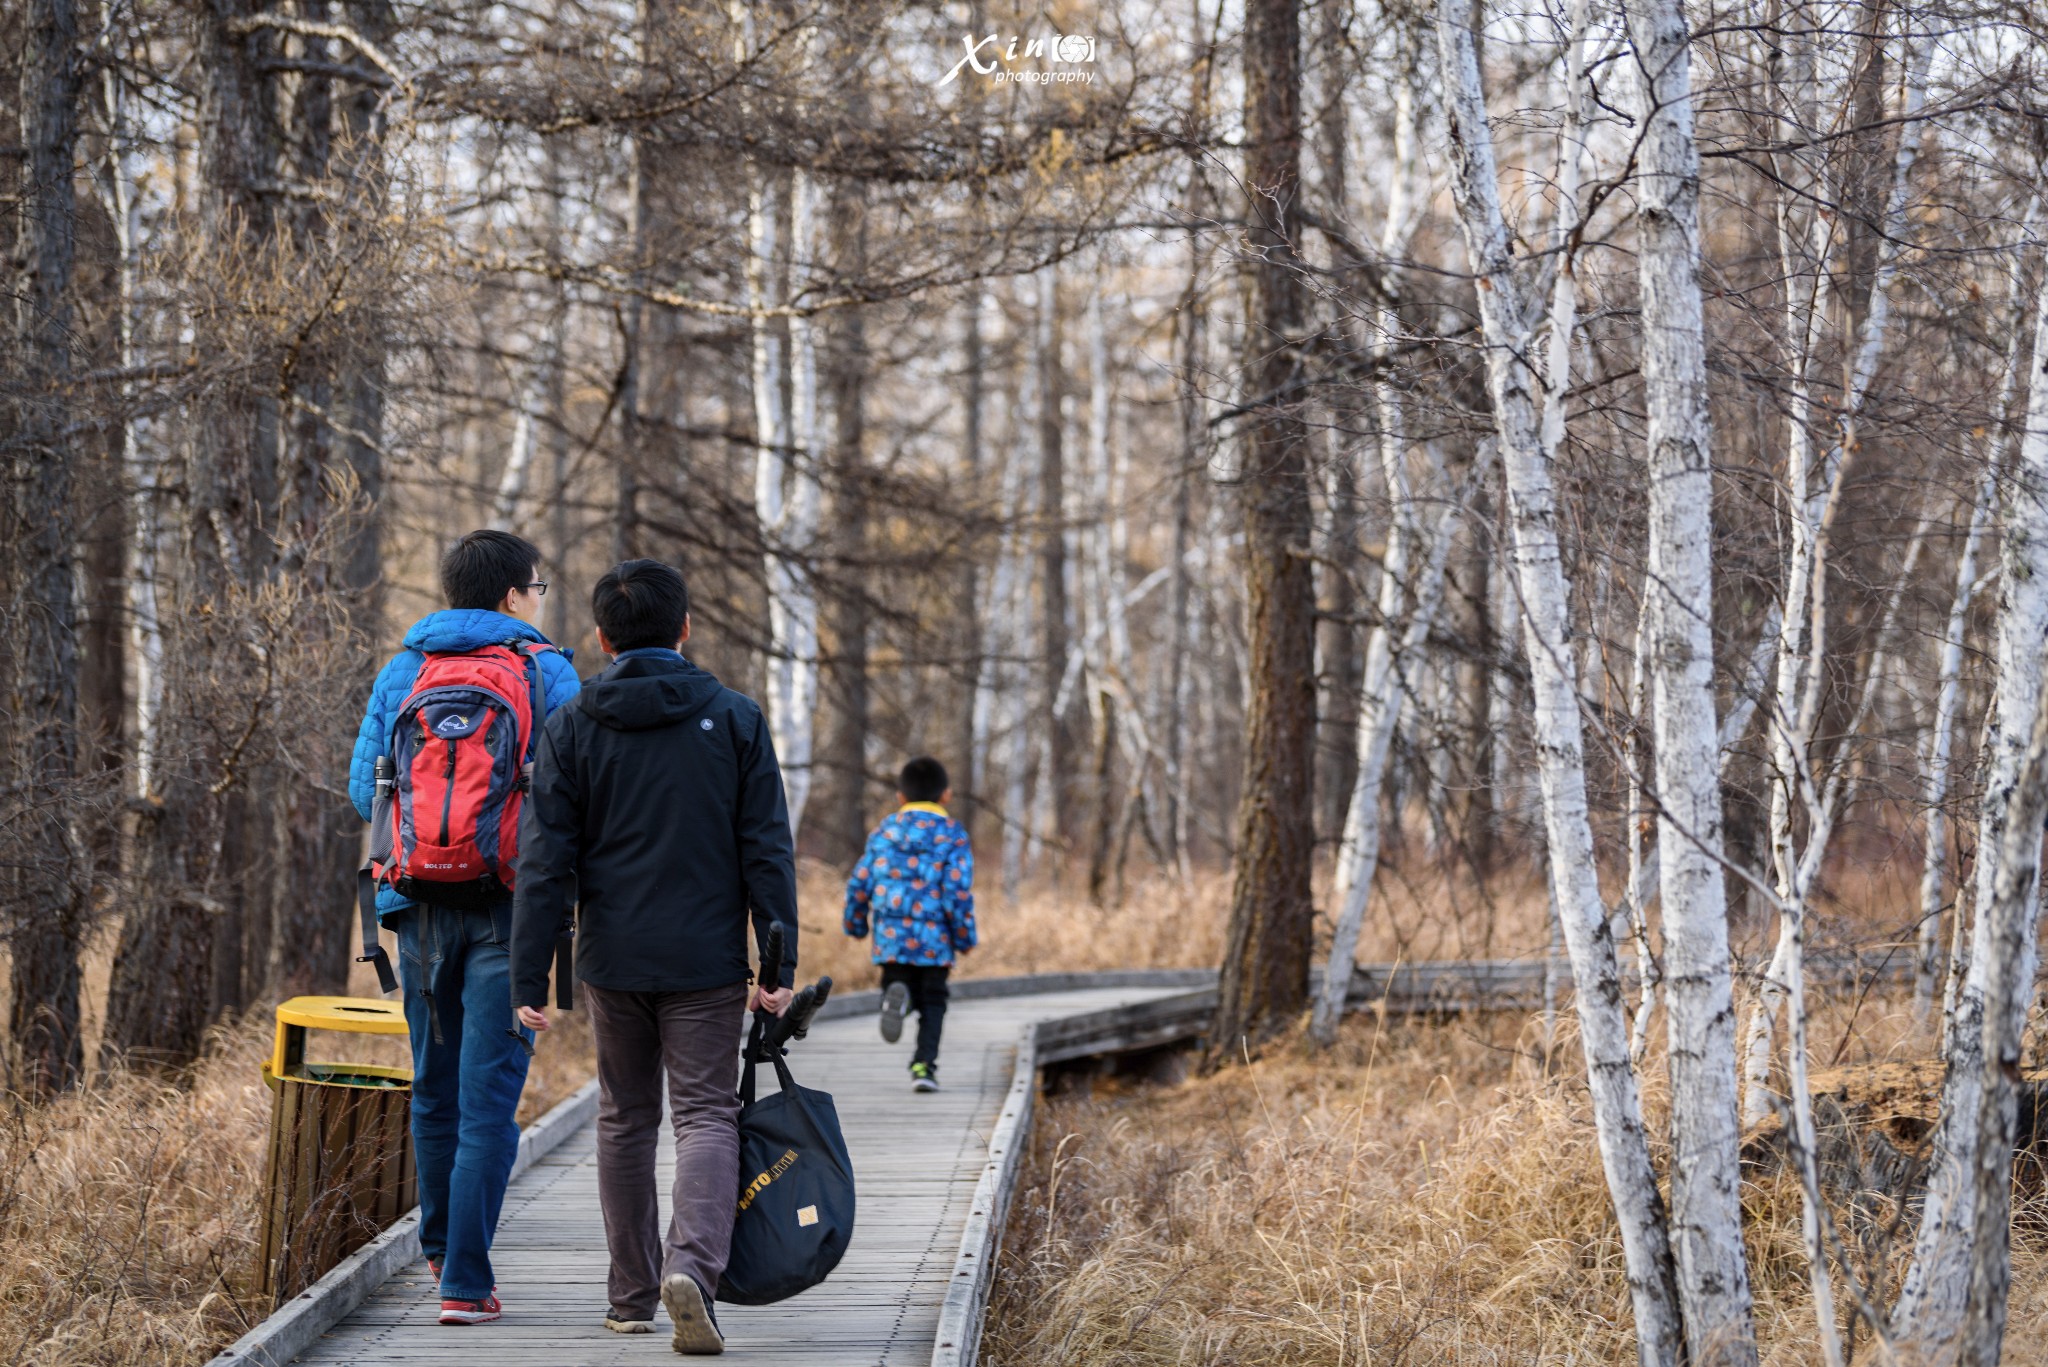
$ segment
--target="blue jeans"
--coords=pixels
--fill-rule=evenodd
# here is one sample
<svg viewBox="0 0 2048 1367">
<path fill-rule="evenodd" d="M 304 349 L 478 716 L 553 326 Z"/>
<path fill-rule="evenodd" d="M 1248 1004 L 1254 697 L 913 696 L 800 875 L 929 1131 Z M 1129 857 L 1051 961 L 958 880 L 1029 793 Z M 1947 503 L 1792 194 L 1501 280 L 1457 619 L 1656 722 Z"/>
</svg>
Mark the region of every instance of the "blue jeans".
<svg viewBox="0 0 2048 1367">
<path fill-rule="evenodd" d="M 395 918 L 400 947 L 400 967 L 414 1066 L 411 1115 L 419 1193 L 421 1247 L 427 1258 L 442 1260 L 441 1292 L 448 1299 L 483 1300 L 495 1289 L 489 1253 L 519 1138 L 515 1115 L 530 1061 L 531 1032 L 520 1026 L 515 1039 L 509 980 L 510 897 L 484 910 L 464 911 L 421 904 Z"/>
</svg>

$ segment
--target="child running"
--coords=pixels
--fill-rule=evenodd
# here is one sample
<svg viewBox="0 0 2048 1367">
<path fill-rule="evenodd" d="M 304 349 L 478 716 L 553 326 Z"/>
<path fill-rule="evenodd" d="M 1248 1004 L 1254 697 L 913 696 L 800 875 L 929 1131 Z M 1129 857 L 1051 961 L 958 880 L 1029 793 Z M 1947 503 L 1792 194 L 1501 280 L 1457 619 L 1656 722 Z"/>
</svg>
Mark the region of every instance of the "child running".
<svg viewBox="0 0 2048 1367">
<path fill-rule="evenodd" d="M 973 860 L 968 834 L 943 806 L 951 797 L 947 772 L 937 759 L 921 756 L 905 764 L 898 779 L 899 810 L 882 820 L 848 880 L 843 923 L 846 934 L 857 939 L 873 933 L 873 961 L 882 968 L 881 1035 L 890 1044 L 900 1040 L 905 1012 L 915 1009 L 920 1019 L 910 1071 L 915 1092 L 938 1091 L 937 1064 L 943 1020 L 949 996 L 948 975 L 956 955 L 968 953 L 978 944 L 973 905 Z"/>
</svg>

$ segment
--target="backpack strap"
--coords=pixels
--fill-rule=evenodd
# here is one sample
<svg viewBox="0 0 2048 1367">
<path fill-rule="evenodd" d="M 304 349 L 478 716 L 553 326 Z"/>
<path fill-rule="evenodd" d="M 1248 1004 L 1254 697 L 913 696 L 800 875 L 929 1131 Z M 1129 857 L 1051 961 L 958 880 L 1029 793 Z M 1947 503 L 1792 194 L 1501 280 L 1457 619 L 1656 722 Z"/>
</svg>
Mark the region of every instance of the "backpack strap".
<svg viewBox="0 0 2048 1367">
<path fill-rule="evenodd" d="M 545 692 L 537 658 L 541 653 L 559 650 L 555 645 L 527 640 L 512 640 L 505 643 L 525 663 L 531 694 L 531 723 L 526 758 L 526 763 L 530 765 L 536 757 L 541 728 L 546 719 Z"/>
<path fill-rule="evenodd" d="M 364 952 L 356 961 L 372 964 L 377 975 L 381 992 L 386 995 L 396 991 L 399 985 L 388 956 L 380 942 L 376 909 L 377 883 L 369 865 L 365 864 L 358 872 L 358 896 Z"/>
<path fill-rule="evenodd" d="M 530 782 L 530 768 L 536 758 L 541 729 L 546 719 L 545 692 L 537 659 L 543 652 L 558 652 L 559 648 L 551 644 L 516 638 L 504 644 L 524 661 L 531 692 L 531 724 L 526 759 L 527 772 L 521 782 Z M 554 963 L 557 1010 L 573 1010 L 573 922 L 556 940 Z"/>
<path fill-rule="evenodd" d="M 358 872 L 358 896 L 363 952 L 357 961 L 372 964 L 377 974 L 381 993 L 387 995 L 396 990 L 399 985 L 388 956 L 380 943 L 376 904 L 380 874 L 392 856 L 394 845 L 393 789 L 395 774 L 389 752 L 375 762 L 376 785 L 367 855 Z"/>
</svg>

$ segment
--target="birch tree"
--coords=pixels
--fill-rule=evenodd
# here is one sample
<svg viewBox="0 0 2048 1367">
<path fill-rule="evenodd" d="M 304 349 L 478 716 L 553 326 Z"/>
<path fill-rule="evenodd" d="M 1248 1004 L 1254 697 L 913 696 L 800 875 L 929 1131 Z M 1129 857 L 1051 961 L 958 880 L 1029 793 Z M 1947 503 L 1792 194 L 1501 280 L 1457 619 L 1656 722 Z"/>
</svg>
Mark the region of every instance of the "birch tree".
<svg viewBox="0 0 2048 1367">
<path fill-rule="evenodd" d="M 1743 1367 L 1757 1361 L 1748 1273 L 1742 1241 L 1734 1055 L 1734 1012 L 1721 847 L 1721 812 L 1712 646 L 1712 479 L 1700 271 L 1699 151 L 1694 137 L 1688 26 L 1679 0 L 1626 0 L 1640 125 L 1636 220 L 1643 334 L 1641 363 L 1646 410 L 1651 683 L 1672 1120 L 1672 1243 L 1689 1356 L 1694 1363 Z"/>
<path fill-rule="evenodd" d="M 818 407 L 815 344 L 807 320 L 790 325 L 799 354 L 795 376 L 790 375 L 790 342 L 781 330 L 788 282 L 814 249 L 814 188 L 809 176 L 751 162 L 748 166 L 748 254 L 744 275 L 751 340 L 751 371 L 756 449 L 754 488 L 769 612 L 766 707 L 770 733 L 783 773 L 792 831 L 799 832 L 811 782 L 817 673 L 817 604 L 806 561 L 816 535 L 821 499 L 815 461 Z M 751 10 L 734 7 L 735 60 L 743 65 L 755 58 Z M 791 218 L 792 253 L 804 254 L 800 263 L 785 262 L 781 237 L 784 212 Z"/>
<path fill-rule="evenodd" d="M 1537 354 L 1535 302 L 1516 274 L 1511 239 L 1501 209 L 1495 160 L 1469 11 L 1460 0 L 1438 0 L 1436 28 L 1449 126 L 1453 192 L 1473 273 L 1485 344 L 1487 385 L 1505 478 L 1532 691 L 1549 876 L 1574 974 L 1575 996 L 1603 1167 L 1621 1229 L 1641 1362 L 1649 1367 L 1681 1362 L 1685 1335 L 1664 1206 L 1649 1155 L 1637 1082 L 1631 1062 L 1617 957 L 1598 883 L 1589 815 L 1575 657 L 1569 642 L 1568 591 L 1560 555 L 1557 498 L 1551 465 L 1544 448 L 1536 397 L 1544 382 L 1528 363 Z M 1581 61 L 1589 18 L 1589 0 L 1578 0 L 1571 39 L 1574 65 Z"/>
<path fill-rule="evenodd" d="M 1891 1318 L 1902 1346 L 1933 1356 L 1956 1346 L 1972 1284 L 1972 1261 L 1988 1254 L 1976 1242 L 1985 1227 L 1979 1216 L 1980 1163 L 2009 1163 L 2009 1152 L 1986 1156 L 1986 1146 L 2004 1142 L 2005 1135 L 1985 1133 L 1986 1096 L 2003 1105 L 1986 1087 L 1985 1069 L 2002 1066 L 2001 1051 L 2020 1034 L 2028 996 L 1993 982 L 1993 974 L 2015 974 L 2011 982 L 2031 983 L 2037 962 L 2037 869 L 2016 874 L 1998 906 L 2008 825 L 2024 817 L 2029 850 L 2037 847 L 2040 814 L 2014 816 L 2035 716 L 2043 693 L 2040 646 L 2048 634 L 2048 379 L 2042 375 L 2048 352 L 2048 284 L 2036 299 L 2031 370 L 2020 447 L 2011 473 L 2002 480 L 2000 605 L 1996 651 L 1996 693 L 1988 728 L 1973 896 L 1980 912 L 1971 928 L 1968 966 L 1958 994 L 1930 1171 L 1912 1259 Z M 1989 1331 L 1982 1306 L 1970 1343 L 1980 1346 Z"/>
<path fill-rule="evenodd" d="M 1457 523 L 1454 499 L 1426 533 L 1409 472 L 1398 388 L 1382 373 L 1372 385 L 1382 474 L 1390 502 L 1389 525 L 1376 602 L 1377 619 L 1369 632 L 1359 686 L 1352 789 L 1346 806 L 1333 889 L 1336 913 L 1330 952 L 1311 1023 L 1311 1037 L 1325 1048 L 1335 1039 L 1355 965 L 1356 949 L 1378 863 L 1382 814 L 1380 798 L 1389 750 L 1400 720 L 1407 689 L 1398 669 L 1430 631 L 1442 599 L 1445 565 Z M 1404 83 L 1394 94 L 1394 168 L 1379 245 L 1382 261 L 1397 262 L 1406 256 L 1415 225 L 1415 185 L 1420 169 L 1412 92 Z M 1383 364 L 1400 332 L 1400 311 L 1391 305 L 1377 310 L 1369 356 Z M 1444 483 L 1443 461 L 1436 445 L 1425 444 L 1424 497 L 1440 496 Z M 1398 290 L 1399 268 L 1390 267 L 1381 276 L 1389 291 Z M 1411 564 L 1425 564 L 1420 576 L 1411 576 Z M 1404 613 L 1404 595 L 1414 598 Z"/>
<path fill-rule="evenodd" d="M 1926 743 L 1922 797 L 1925 813 L 1925 856 L 1921 885 L 1914 1001 L 1916 1012 L 1924 1021 L 1931 1012 L 1936 979 L 1945 976 L 1940 937 L 1947 882 L 1948 827 L 1947 804 L 1954 733 L 1957 722 L 1966 618 L 1977 593 L 1980 546 L 1996 503 L 1999 472 L 2007 456 L 2009 440 L 2001 426 L 1987 446 L 1984 471 L 1970 504 L 1963 544 L 1958 554 L 1954 591 L 1939 641 L 1935 709 Z M 2008 416 L 2023 362 L 2025 286 L 2015 250 L 2007 353 L 1993 415 L 2001 425 Z M 2038 198 L 2029 206 L 2020 241 L 2030 238 L 2039 206 Z M 1959 891 L 1954 914 L 1959 931 L 1963 919 L 1964 899 Z"/>
<path fill-rule="evenodd" d="M 1812 749 L 1825 683 L 1828 538 L 1857 421 L 1883 351 L 1891 313 L 1890 294 L 1908 230 L 1905 211 L 1917 139 L 1903 136 L 1887 187 L 1881 244 L 1868 309 L 1849 342 L 1848 384 L 1839 404 L 1824 407 L 1815 401 L 1817 351 L 1830 309 L 1831 259 L 1836 253 L 1837 218 L 1818 207 L 1830 188 L 1817 170 L 1794 181 L 1794 190 L 1810 200 L 1803 231 L 1796 226 L 1796 209 L 1779 198 L 1777 228 L 1786 289 L 1791 407 L 1787 432 L 1787 498 L 1791 535 L 1769 737 L 1772 768 L 1769 815 L 1773 873 L 1782 912 L 1778 942 L 1750 1013 L 1744 1047 L 1744 1124 L 1755 1123 L 1766 1114 L 1775 1020 L 1792 988 L 1788 979 L 1804 926 L 1805 904 L 1832 832 L 1835 809 L 1810 812 L 1804 848 L 1794 838 L 1802 775 L 1814 764 Z M 1785 133 L 1789 142 L 1820 126 L 1813 35 L 1788 33 L 1788 96 L 1796 112 Z M 1901 118 L 1913 119 L 1923 102 L 1930 43 L 1908 41 Z M 1818 780 L 1840 795 L 1834 779 L 1858 730 L 1850 726 Z M 1835 428 L 1815 469 L 1812 439 L 1824 415 Z M 1866 694 L 1877 685 L 1885 642 L 1882 629 L 1864 683 Z M 1802 165 L 1801 153 L 1790 154 L 1793 169 Z"/>
</svg>

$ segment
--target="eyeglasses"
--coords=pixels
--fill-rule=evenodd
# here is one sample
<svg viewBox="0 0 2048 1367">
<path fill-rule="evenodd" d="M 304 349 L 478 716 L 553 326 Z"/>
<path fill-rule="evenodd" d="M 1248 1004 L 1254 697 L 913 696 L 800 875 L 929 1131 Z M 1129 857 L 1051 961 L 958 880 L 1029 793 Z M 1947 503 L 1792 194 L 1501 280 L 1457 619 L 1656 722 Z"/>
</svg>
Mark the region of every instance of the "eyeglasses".
<svg viewBox="0 0 2048 1367">
<path fill-rule="evenodd" d="M 538 596 L 545 596 L 548 588 L 548 582 L 543 580 L 517 586 L 518 588 L 534 592 Z"/>
</svg>

